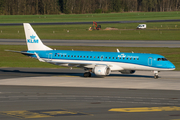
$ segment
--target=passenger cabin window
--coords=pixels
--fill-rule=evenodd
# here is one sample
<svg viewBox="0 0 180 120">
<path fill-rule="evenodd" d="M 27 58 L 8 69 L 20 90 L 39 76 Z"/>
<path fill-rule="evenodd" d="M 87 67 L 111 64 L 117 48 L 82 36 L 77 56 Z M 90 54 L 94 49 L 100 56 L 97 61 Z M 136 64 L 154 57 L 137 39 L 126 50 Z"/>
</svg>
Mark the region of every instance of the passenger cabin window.
<svg viewBox="0 0 180 120">
<path fill-rule="evenodd" d="M 60 56 L 63 57 L 63 55 Z"/>
</svg>

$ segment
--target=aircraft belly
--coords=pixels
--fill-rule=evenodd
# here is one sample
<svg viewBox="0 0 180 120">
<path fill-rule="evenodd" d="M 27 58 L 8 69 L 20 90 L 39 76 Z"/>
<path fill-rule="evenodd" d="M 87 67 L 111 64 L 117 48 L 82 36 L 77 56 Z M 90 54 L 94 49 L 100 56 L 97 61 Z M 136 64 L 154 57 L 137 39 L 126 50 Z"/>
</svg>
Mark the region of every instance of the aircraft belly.
<svg viewBox="0 0 180 120">
<path fill-rule="evenodd" d="M 169 69 L 158 68 L 147 66 L 141 65 L 129 63 L 114 62 L 100 61 L 89 61 L 85 60 L 87 61 L 83 60 L 71 60 L 55 59 L 51 59 L 49 62 L 49 59 L 45 59 L 47 60 L 45 61 L 56 65 L 65 66 L 70 66 L 79 67 L 84 68 L 82 67 L 90 68 L 94 68 L 96 64 L 97 65 L 106 65 L 110 67 L 112 71 L 125 70 L 151 70 L 149 71 L 153 70 L 151 71 L 156 70 L 158 71 L 163 70 L 171 70 Z"/>
<path fill-rule="evenodd" d="M 113 65 L 111 62 L 109 66 L 112 71 L 116 71 L 123 70 L 125 69 L 118 63 L 114 63 Z"/>
</svg>

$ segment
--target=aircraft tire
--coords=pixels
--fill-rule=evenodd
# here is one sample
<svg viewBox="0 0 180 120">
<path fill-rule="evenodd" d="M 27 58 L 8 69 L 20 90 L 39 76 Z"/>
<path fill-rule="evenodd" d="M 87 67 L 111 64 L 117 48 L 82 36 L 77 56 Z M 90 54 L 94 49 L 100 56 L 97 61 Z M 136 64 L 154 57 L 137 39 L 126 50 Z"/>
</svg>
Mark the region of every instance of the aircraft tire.
<svg viewBox="0 0 180 120">
<path fill-rule="evenodd" d="M 86 77 L 91 77 L 91 73 L 89 72 L 85 72 L 83 76 Z"/>
<path fill-rule="evenodd" d="M 158 75 L 154 75 L 154 78 L 157 79 L 158 79 Z"/>
</svg>

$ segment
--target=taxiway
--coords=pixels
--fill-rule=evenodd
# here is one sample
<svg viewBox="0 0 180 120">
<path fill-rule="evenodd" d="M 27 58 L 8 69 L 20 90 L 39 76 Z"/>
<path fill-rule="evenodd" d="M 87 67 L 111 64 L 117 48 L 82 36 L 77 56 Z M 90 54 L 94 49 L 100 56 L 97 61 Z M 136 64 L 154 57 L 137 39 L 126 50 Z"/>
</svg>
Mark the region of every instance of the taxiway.
<svg viewBox="0 0 180 120">
<path fill-rule="evenodd" d="M 153 73 L 146 71 L 141 71 L 131 75 L 123 75 L 118 72 L 104 78 L 94 76 L 90 78 L 86 78 L 82 77 L 84 71 L 80 69 L 75 69 L 71 70 L 67 69 L 55 69 L 33 68 L 0 68 L 0 118 L 4 120 L 8 120 L 31 119 L 36 118 L 44 120 L 54 120 L 63 119 L 67 120 L 76 119 L 82 120 L 87 119 L 87 120 L 102 119 L 107 120 L 112 119 L 135 120 L 145 119 L 148 120 L 169 120 L 180 119 L 180 101 L 179 88 L 180 84 L 179 75 L 179 71 L 160 72 L 160 79 L 153 79 Z"/>
</svg>

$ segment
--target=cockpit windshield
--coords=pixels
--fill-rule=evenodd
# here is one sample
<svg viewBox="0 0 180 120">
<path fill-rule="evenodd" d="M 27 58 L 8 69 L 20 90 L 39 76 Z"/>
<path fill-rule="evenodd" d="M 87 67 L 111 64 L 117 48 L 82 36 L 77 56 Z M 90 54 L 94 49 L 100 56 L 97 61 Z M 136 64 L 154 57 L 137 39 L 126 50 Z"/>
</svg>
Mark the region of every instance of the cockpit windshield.
<svg viewBox="0 0 180 120">
<path fill-rule="evenodd" d="M 157 61 L 169 61 L 165 58 L 158 58 Z"/>
</svg>

